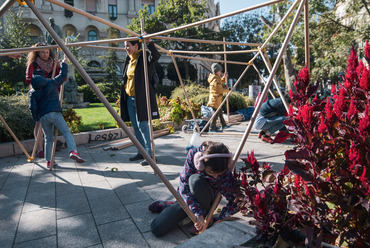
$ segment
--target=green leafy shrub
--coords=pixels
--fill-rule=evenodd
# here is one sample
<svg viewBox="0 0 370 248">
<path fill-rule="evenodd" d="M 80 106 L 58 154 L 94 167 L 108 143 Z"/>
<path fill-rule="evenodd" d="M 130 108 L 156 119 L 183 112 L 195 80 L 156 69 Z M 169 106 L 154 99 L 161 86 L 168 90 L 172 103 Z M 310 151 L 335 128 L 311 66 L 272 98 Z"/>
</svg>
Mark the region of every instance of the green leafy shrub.
<svg viewBox="0 0 370 248">
<path fill-rule="evenodd" d="M 120 92 L 120 85 L 117 83 L 96 83 L 96 85 L 109 102 L 115 102 Z M 97 103 L 101 101 L 99 99 L 88 84 L 84 84 L 86 85 L 79 86 L 78 89 L 79 92 L 84 93 L 84 101 L 93 103 Z"/>
<path fill-rule="evenodd" d="M 185 119 L 193 119 L 189 108 L 187 102 L 183 101 L 178 97 L 175 99 L 168 99 L 165 97 L 161 97 L 163 98 L 157 99 L 157 103 L 159 111 L 160 117 L 160 121 L 164 122 L 165 121 L 174 121 L 179 124 Z M 196 118 L 199 118 L 201 115 L 200 109 L 201 105 L 195 103 L 190 100 L 190 104 L 192 105 L 192 109 Z"/>
<path fill-rule="evenodd" d="M 66 122 L 72 134 L 73 133 L 78 133 L 79 131 L 78 126 L 82 124 L 82 117 L 77 115 L 77 113 L 71 108 L 67 108 L 67 110 L 64 110 L 62 115 Z"/>
<path fill-rule="evenodd" d="M 190 100 L 197 104 L 203 105 L 207 105 L 209 98 L 209 90 L 201 85 L 193 83 L 189 85 L 185 85 L 185 89 L 188 96 Z M 249 97 L 242 94 L 238 92 L 232 92 L 229 97 L 229 107 L 231 112 L 234 112 L 238 110 L 247 108 L 254 105 L 254 100 L 250 99 Z M 174 89 L 170 98 L 174 99 L 178 97 L 183 100 L 186 100 L 183 90 L 181 86 Z M 223 110 L 226 111 L 226 104 L 223 105 Z M 223 99 L 224 99 L 226 95 L 225 93 Z"/>
<path fill-rule="evenodd" d="M 0 114 L 6 122 L 7 124 L 19 140 L 21 140 L 33 138 L 34 121 L 33 120 L 29 108 L 29 98 L 27 94 L 23 94 L 19 95 L 16 95 L 0 97 Z M 11 135 L 7 130 L 4 125 L 0 121 L 0 138 L 1 142 L 8 142 L 15 141 Z"/>
<path fill-rule="evenodd" d="M 156 89 L 155 90 L 156 94 L 160 96 L 166 96 L 168 98 L 170 97 L 172 92 L 176 87 L 174 86 L 161 85 L 157 85 Z"/>
</svg>

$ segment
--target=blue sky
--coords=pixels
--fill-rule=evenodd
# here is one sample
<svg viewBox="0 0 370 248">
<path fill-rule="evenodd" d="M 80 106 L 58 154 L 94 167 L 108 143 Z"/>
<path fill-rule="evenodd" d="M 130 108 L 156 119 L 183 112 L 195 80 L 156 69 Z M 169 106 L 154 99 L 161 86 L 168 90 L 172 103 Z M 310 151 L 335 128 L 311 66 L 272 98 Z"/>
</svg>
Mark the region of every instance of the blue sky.
<svg viewBox="0 0 370 248">
<path fill-rule="evenodd" d="M 215 0 L 215 2 L 220 2 L 220 9 L 221 15 L 245 8 L 270 1 L 271 0 Z"/>
</svg>

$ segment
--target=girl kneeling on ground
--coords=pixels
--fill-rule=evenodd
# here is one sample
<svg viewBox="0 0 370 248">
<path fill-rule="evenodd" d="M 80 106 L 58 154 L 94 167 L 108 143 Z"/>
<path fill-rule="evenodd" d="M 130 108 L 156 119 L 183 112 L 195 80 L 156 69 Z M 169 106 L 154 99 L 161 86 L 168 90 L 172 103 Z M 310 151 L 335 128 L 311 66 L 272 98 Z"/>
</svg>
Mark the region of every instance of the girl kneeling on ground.
<svg viewBox="0 0 370 248">
<path fill-rule="evenodd" d="M 238 189 L 237 183 L 234 179 L 231 171 L 232 163 L 232 155 L 223 143 L 207 141 L 203 143 L 200 147 L 191 149 L 188 154 L 180 176 L 180 182 L 177 190 L 184 200 L 187 205 L 197 218 L 197 222 L 188 230 L 193 234 L 197 234 L 204 231 L 206 227 L 205 219 L 218 192 L 219 192 L 228 200 L 228 204 L 223 208 L 218 218 L 214 220 L 216 224 L 223 219 L 236 213 L 239 211 L 236 200 Z M 151 224 L 151 231 L 157 237 L 162 236 L 171 231 L 176 224 L 185 219 L 187 215 L 178 202 L 168 201 L 155 201 L 149 207 L 149 211 L 160 213 Z"/>
</svg>

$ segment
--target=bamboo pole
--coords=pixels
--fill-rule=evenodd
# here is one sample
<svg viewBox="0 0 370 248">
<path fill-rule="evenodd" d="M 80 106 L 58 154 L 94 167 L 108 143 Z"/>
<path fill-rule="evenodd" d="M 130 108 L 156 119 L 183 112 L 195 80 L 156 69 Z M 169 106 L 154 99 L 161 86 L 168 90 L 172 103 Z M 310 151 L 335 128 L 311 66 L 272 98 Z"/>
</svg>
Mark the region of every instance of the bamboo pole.
<svg viewBox="0 0 370 248">
<path fill-rule="evenodd" d="M 144 157 L 148 162 L 155 172 L 179 203 L 189 217 L 194 223 L 197 219 L 193 212 L 188 207 L 183 199 L 165 176 L 146 151 L 141 145 L 134 135 L 129 129 L 101 92 L 97 87 L 92 80 L 67 47 L 53 29 L 47 22 L 41 13 L 30 0 L 25 0 L 27 4 L 32 11 L 46 29 L 50 34 L 76 68 L 80 73 L 83 78 L 89 85 L 114 118 L 122 129 L 126 133 L 137 148 Z"/>
<path fill-rule="evenodd" d="M 140 38 L 134 37 L 126 37 L 128 38 L 107 39 L 103 40 L 89 41 L 70 43 L 65 46 L 70 47 L 88 47 L 94 45 L 100 44 L 115 43 L 119 43 L 129 41 L 137 40 Z M 56 49 L 59 47 L 56 45 L 49 45 L 45 46 L 29 47 L 20 48 L 0 49 L 0 56 L 16 55 L 17 54 L 26 53 L 34 51 L 39 51 L 47 49 Z M 95 48 L 95 46 L 94 46 L 90 48 Z"/>
<path fill-rule="evenodd" d="M 266 85 L 266 81 L 265 81 L 255 65 L 254 63 L 253 66 L 255 70 L 264 84 L 265 85 Z M 273 99 L 274 98 L 275 100 L 275 97 L 272 91 L 270 90 L 272 89 L 268 89 L 269 92 Z"/>
<path fill-rule="evenodd" d="M 244 134 L 240 144 L 235 153 L 232 162 L 233 165 L 232 168 L 235 168 L 236 163 L 246 142 L 246 141 L 258 114 L 263 103 L 263 100 L 267 95 L 268 88 L 271 86 L 273 79 L 281 62 L 282 57 L 286 50 L 289 42 L 299 18 L 306 0 L 302 0 L 300 4 L 296 14 L 283 43 L 280 51 L 278 55 L 275 63 L 269 76 L 267 84 L 263 91 L 261 96 L 253 113 L 250 121 Z M 212 217 L 212 215 L 221 199 L 221 195 L 219 192 L 216 197 L 206 218 L 206 224 L 207 226 Z"/>
<path fill-rule="evenodd" d="M 148 120 L 150 135 L 150 141 L 153 161 L 156 162 L 155 154 L 154 141 L 153 135 L 152 114 L 150 100 L 149 84 L 148 69 L 148 65 L 145 39 L 143 39 L 142 42 L 143 55 L 144 69 L 145 88 L 146 100 L 147 112 L 148 116 Z M 144 23 L 143 19 L 140 20 L 141 28 L 141 36 L 145 35 Z"/>
<path fill-rule="evenodd" d="M 54 167 L 55 156 L 57 141 L 58 135 L 58 131 L 54 124 L 54 137 L 52 149 L 50 164 L 49 170 L 52 170 Z M 60 106 L 62 107 L 63 102 L 64 84 L 65 83 L 63 83 L 60 88 L 59 98 Z M 50 78 L 54 78 L 56 73 L 56 69 L 57 63 L 59 57 L 60 51 L 60 49 L 58 49 L 57 56 L 56 55 L 57 60 L 55 63 L 53 70 L 52 77 Z M 66 41 L 67 43 L 67 38 Z"/>
<path fill-rule="evenodd" d="M 235 42 L 231 42 L 212 40 L 197 39 L 178 37 L 159 36 L 156 36 L 152 38 L 158 39 L 174 41 L 188 42 L 195 43 L 206 43 L 218 45 L 222 45 L 224 44 L 229 45 L 248 46 L 255 46 L 257 47 L 263 45 L 262 43 L 253 43 Z M 267 46 L 271 46 L 268 44 L 264 45 Z"/>
<path fill-rule="evenodd" d="M 249 64 L 238 79 L 237 81 L 232 88 L 228 93 L 225 98 L 221 103 L 220 105 L 212 116 L 208 121 L 201 131 L 200 134 L 201 136 L 202 134 L 210 124 L 215 117 L 218 112 L 221 111 L 223 105 L 227 100 L 232 92 L 236 89 L 236 87 L 239 83 L 249 68 L 250 68 L 251 64 Z"/>
<path fill-rule="evenodd" d="M 310 55 L 309 38 L 309 3 L 307 0 L 304 9 L 304 19 L 305 37 L 305 63 L 309 71 L 310 69 Z"/>
<path fill-rule="evenodd" d="M 276 76 L 274 76 L 273 79 L 274 84 L 277 90 L 285 108 L 288 113 L 289 110 L 289 105 L 286 100 L 283 93 L 282 92 L 276 78 Z M 270 74 L 271 72 L 272 67 L 267 55 L 266 51 L 264 50 L 265 51 L 260 50 L 260 54 Z"/>
<path fill-rule="evenodd" d="M 3 124 L 8 131 L 20 147 L 27 157 L 29 159 L 26 161 L 31 162 L 31 158 L 27 151 L 26 151 L 24 147 L 20 142 L 16 136 L 12 131 L 9 126 L 8 126 L 6 122 L 0 114 L 0 119 Z"/>
<path fill-rule="evenodd" d="M 227 75 L 227 61 L 226 48 L 226 44 L 223 44 L 224 52 L 224 75 L 226 75 Z M 227 106 L 226 104 L 227 108 L 227 121 L 230 122 L 229 104 L 229 99 L 227 99 Z M 228 77 L 226 76 L 225 77 L 226 86 L 229 87 L 228 82 Z M 223 37 L 223 41 L 225 42 L 225 37 Z"/>
<path fill-rule="evenodd" d="M 144 38 L 147 38 L 161 35 L 166 34 L 185 29 L 190 28 L 197 26 L 224 18 L 238 14 L 249 11 L 253 10 L 270 5 L 281 2 L 286 0 L 272 0 L 274 1 L 265 2 L 267 3 L 258 4 L 254 6 L 246 8 L 236 11 L 214 17 L 188 24 L 178 27 L 167 30 L 162 31 L 148 35 Z"/>
<path fill-rule="evenodd" d="M 258 50 L 249 50 L 231 51 L 189 51 L 175 50 L 171 50 L 172 53 L 189 54 L 198 54 L 213 55 L 217 54 L 221 55 L 228 54 L 238 54 L 251 53 L 258 52 Z M 225 43 L 224 46 L 226 46 Z"/>
<path fill-rule="evenodd" d="M 42 122 L 39 122 L 37 130 L 35 142 L 32 153 L 31 157 L 30 162 L 33 162 L 35 158 L 36 153 L 38 144 L 40 143 L 43 136 L 42 128 L 41 123 Z"/>
<path fill-rule="evenodd" d="M 67 47 L 83 47 L 103 49 L 125 50 L 124 48 L 120 47 L 96 46 L 100 44 L 117 43 L 122 43 L 128 41 L 138 40 L 138 37 L 125 37 L 127 38 L 106 39 L 102 40 L 90 41 L 85 41 L 66 44 Z M 55 49 L 59 47 L 56 45 L 46 45 L 48 46 L 28 47 L 18 48 L 0 49 L 0 56 L 4 56 L 15 55 L 23 53 L 26 53 L 34 51 L 39 51 L 47 49 Z M 175 39 L 179 41 L 184 40 L 190 40 L 193 42 L 204 43 L 223 44 L 224 43 L 220 41 L 216 41 L 195 39 L 185 39 L 170 37 L 162 37 L 162 39 L 174 40 Z M 172 52 L 183 53 L 190 53 L 213 54 L 222 54 L 225 52 L 217 51 L 210 51 L 206 52 L 202 51 L 190 51 L 184 52 L 179 50 L 175 50 Z M 243 51 L 228 51 L 227 53 L 231 54 L 248 53 L 259 52 L 256 50 L 249 50 Z M 234 45 L 244 46 L 249 45 L 250 47 L 253 43 L 225 42 L 225 44 Z M 256 45 L 260 45 L 262 44 L 254 43 Z"/>
<path fill-rule="evenodd" d="M 171 57 L 173 61 L 175 68 L 176 71 L 181 85 L 184 92 L 184 94 L 186 98 L 190 111 L 195 123 L 198 133 L 200 133 L 200 129 L 198 123 L 197 123 L 195 115 L 192 109 L 192 106 L 188 97 L 187 93 L 185 89 L 184 83 L 183 83 L 181 75 L 179 71 L 177 63 L 173 55 L 171 55 Z"/>
<path fill-rule="evenodd" d="M 16 1 L 17 0 L 6 0 L 8 1 L 4 2 L 0 8 L 0 17 L 2 17 L 12 6 Z"/>
<path fill-rule="evenodd" d="M 187 59 L 199 60 L 204 61 L 209 61 L 213 62 L 224 63 L 224 61 L 222 60 L 212 59 L 196 57 L 187 56 L 179 55 L 173 55 L 175 57 Z M 227 62 L 230 64 L 234 64 L 245 65 L 249 65 L 249 63 L 247 62 L 230 61 Z M 172 54 L 171 49 L 169 52 L 169 56 L 171 56 Z"/>
<path fill-rule="evenodd" d="M 272 38 L 275 35 L 282 25 L 293 11 L 296 7 L 300 1 L 301 0 L 296 0 L 288 10 L 284 16 L 280 21 L 278 24 L 274 29 L 269 36 L 265 41 L 261 47 L 260 45 L 260 49 L 264 49 L 265 47 Z"/>
</svg>

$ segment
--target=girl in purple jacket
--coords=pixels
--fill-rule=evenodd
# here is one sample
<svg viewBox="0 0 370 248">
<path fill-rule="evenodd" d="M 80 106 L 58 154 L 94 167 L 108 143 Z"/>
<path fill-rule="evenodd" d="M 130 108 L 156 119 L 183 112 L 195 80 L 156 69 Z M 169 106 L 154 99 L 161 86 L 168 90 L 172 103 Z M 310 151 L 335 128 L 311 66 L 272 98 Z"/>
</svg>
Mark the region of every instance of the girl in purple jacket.
<svg viewBox="0 0 370 248">
<path fill-rule="evenodd" d="M 239 192 L 237 183 L 234 179 L 231 170 L 232 162 L 232 155 L 223 143 L 207 141 L 203 143 L 200 147 L 191 149 L 188 154 L 182 171 L 180 175 L 180 183 L 177 190 L 184 200 L 187 205 L 197 218 L 197 222 L 188 230 L 193 234 L 198 234 L 206 229 L 205 219 L 218 192 L 219 192 L 228 200 L 228 204 L 223 208 L 216 222 L 216 223 L 223 219 L 232 215 L 239 211 L 235 201 L 237 192 Z M 179 203 L 170 201 L 155 201 L 149 207 L 149 211 L 160 213 L 151 224 L 151 231 L 157 237 L 162 236 L 169 232 L 179 222 L 185 219 L 187 215 Z"/>
</svg>

